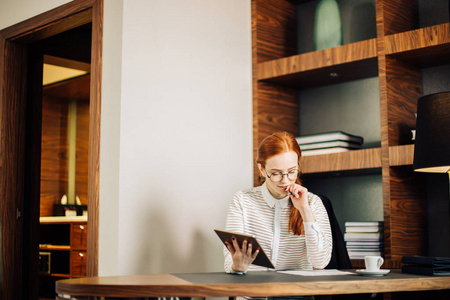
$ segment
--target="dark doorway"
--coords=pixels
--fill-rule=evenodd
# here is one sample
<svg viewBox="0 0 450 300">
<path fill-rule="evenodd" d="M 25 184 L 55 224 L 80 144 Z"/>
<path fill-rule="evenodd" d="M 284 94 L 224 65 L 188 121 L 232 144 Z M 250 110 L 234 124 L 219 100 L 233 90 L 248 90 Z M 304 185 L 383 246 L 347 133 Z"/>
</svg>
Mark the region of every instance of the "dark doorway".
<svg viewBox="0 0 450 300">
<path fill-rule="evenodd" d="M 39 259 L 39 299 L 55 299 L 55 284 L 57 280 L 86 276 L 86 259 L 89 255 L 86 248 L 86 239 L 88 196 L 89 113 L 90 97 L 90 75 L 92 24 L 89 23 L 40 41 L 36 46 L 40 47 L 39 53 L 44 53 L 44 84 L 42 94 L 41 145 Z"/>
<path fill-rule="evenodd" d="M 0 163 L 0 232 L 2 244 L 0 251 L 0 299 L 38 299 L 38 274 L 40 193 L 42 106 L 42 67 L 44 54 L 52 52 L 56 56 L 56 52 L 62 51 L 62 47 L 54 47 L 53 43 L 68 35 L 72 35 L 68 43 L 76 40 L 75 34 L 85 31 L 90 31 L 89 54 L 91 63 L 90 78 L 88 179 L 87 201 L 88 205 L 88 215 L 87 249 L 89 253 L 87 261 L 87 276 L 97 276 L 98 210 L 98 187 L 101 68 L 101 55 L 103 12 L 103 0 L 77 0 L 0 31 Z M 86 55 L 86 51 L 77 49 L 72 55 Z M 75 48 L 63 50 L 66 54 Z"/>
</svg>

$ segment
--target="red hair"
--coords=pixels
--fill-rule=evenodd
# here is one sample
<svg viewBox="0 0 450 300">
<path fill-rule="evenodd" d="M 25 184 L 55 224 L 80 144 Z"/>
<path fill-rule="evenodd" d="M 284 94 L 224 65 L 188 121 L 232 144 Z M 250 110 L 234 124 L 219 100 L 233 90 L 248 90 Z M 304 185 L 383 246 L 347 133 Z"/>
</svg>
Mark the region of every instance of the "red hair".
<svg viewBox="0 0 450 300">
<path fill-rule="evenodd" d="M 297 154 L 298 158 L 298 167 L 300 171 L 300 165 L 301 151 L 299 146 L 294 136 L 289 133 L 285 132 L 276 132 L 271 135 L 267 136 L 261 143 L 258 149 L 257 154 L 256 163 L 261 165 L 264 169 L 268 159 L 272 157 L 283 153 L 292 151 Z M 304 235 L 304 231 L 303 220 L 299 211 L 292 204 L 290 213 L 289 224 L 289 229 L 296 235 Z M 300 180 L 297 177 L 296 183 L 301 184 Z"/>
</svg>

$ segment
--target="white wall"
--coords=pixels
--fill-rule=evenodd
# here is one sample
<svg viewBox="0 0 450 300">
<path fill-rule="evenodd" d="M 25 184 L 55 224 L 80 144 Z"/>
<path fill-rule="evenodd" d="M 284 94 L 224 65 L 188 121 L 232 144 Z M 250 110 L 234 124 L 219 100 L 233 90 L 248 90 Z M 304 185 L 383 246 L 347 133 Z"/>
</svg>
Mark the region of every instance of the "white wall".
<svg viewBox="0 0 450 300">
<path fill-rule="evenodd" d="M 40 1 L 32 0 L 0 0 L 0 30 L 10 26 L 22 21 L 30 18 L 44 12 L 52 9 L 61 5 L 71 2 L 70 0 L 38 0 Z"/>
<path fill-rule="evenodd" d="M 101 181 L 114 176 L 110 184 L 102 186 L 100 197 L 100 237 L 111 236 L 118 239 L 100 240 L 99 274 L 133 274 L 167 272 L 218 271 L 223 269 L 222 247 L 212 228 L 224 226 L 228 203 L 236 190 L 252 185 L 251 38 L 250 1 L 174 0 L 167 1 L 123 0 L 123 7 L 116 6 L 115 11 L 123 10 L 122 19 L 114 17 L 118 22 L 123 22 L 121 58 L 121 84 L 118 90 L 116 81 L 103 78 L 103 91 L 117 89 L 120 94 L 120 113 L 104 114 L 106 110 L 117 109 L 117 94 L 110 103 L 104 92 L 102 102 Z M 110 133 L 109 138 L 120 142 L 119 150 L 102 146 L 107 143 L 104 131 L 120 122 L 120 139 Z M 119 156 L 119 166 L 104 164 L 103 159 L 111 150 Z M 117 50 L 115 58 L 109 58 L 110 48 L 105 37 L 104 60 L 119 63 Z M 118 199 L 104 195 L 105 188 L 118 189 Z M 103 221 L 112 206 L 116 223 L 110 217 L 107 227 Z M 109 4 L 105 2 L 105 31 L 108 31 Z M 108 64 L 104 64 L 104 75 L 108 76 Z M 104 261 L 105 255 L 112 258 Z M 117 254 L 110 253 L 117 248 Z"/>
<path fill-rule="evenodd" d="M 99 275 L 113 275 L 170 272 L 218 271 L 223 269 L 222 247 L 212 228 L 223 228 L 228 204 L 236 190 L 252 186 L 251 34 L 250 0 L 105 0 L 102 99 L 100 173 L 99 262 Z M 67 2 L 56 0 L 0 0 L 0 29 L 9 26 Z"/>
<path fill-rule="evenodd" d="M 99 255 L 98 259 L 99 269 L 99 275 L 118 275 L 119 250 L 119 202 L 120 126 L 122 65 L 122 30 L 123 0 L 109 0 L 104 2 L 103 54 L 102 59 L 102 93 L 101 120 L 100 165 L 99 192 L 100 199 L 99 222 Z"/>
</svg>

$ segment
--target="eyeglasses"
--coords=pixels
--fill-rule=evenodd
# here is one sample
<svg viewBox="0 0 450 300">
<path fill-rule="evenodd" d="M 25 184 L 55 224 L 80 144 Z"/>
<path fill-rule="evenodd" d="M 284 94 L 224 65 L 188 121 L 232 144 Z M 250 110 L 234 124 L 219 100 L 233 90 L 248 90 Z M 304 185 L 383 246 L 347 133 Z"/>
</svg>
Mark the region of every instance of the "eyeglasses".
<svg viewBox="0 0 450 300">
<path fill-rule="evenodd" d="M 288 179 L 292 181 L 295 181 L 298 177 L 299 171 L 296 169 L 292 169 L 294 170 L 291 170 L 287 173 L 277 172 L 271 173 L 273 174 L 268 175 L 266 169 L 265 172 L 267 176 L 272 182 L 277 183 L 282 181 L 284 176 L 287 176 Z"/>
</svg>

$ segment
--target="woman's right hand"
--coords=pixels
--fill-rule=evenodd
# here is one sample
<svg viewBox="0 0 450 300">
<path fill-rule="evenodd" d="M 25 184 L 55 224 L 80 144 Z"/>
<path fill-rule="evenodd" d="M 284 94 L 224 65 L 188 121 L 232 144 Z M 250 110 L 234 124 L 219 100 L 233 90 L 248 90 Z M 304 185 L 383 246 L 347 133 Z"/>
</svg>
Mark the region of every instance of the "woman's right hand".
<svg viewBox="0 0 450 300">
<path fill-rule="evenodd" d="M 254 260 L 259 252 L 258 248 L 252 255 L 252 244 L 247 242 L 245 239 L 242 245 L 241 249 L 235 237 L 232 237 L 232 244 L 226 242 L 227 249 L 230 251 L 233 261 L 232 269 L 236 272 L 246 272 L 249 266 Z"/>
</svg>

